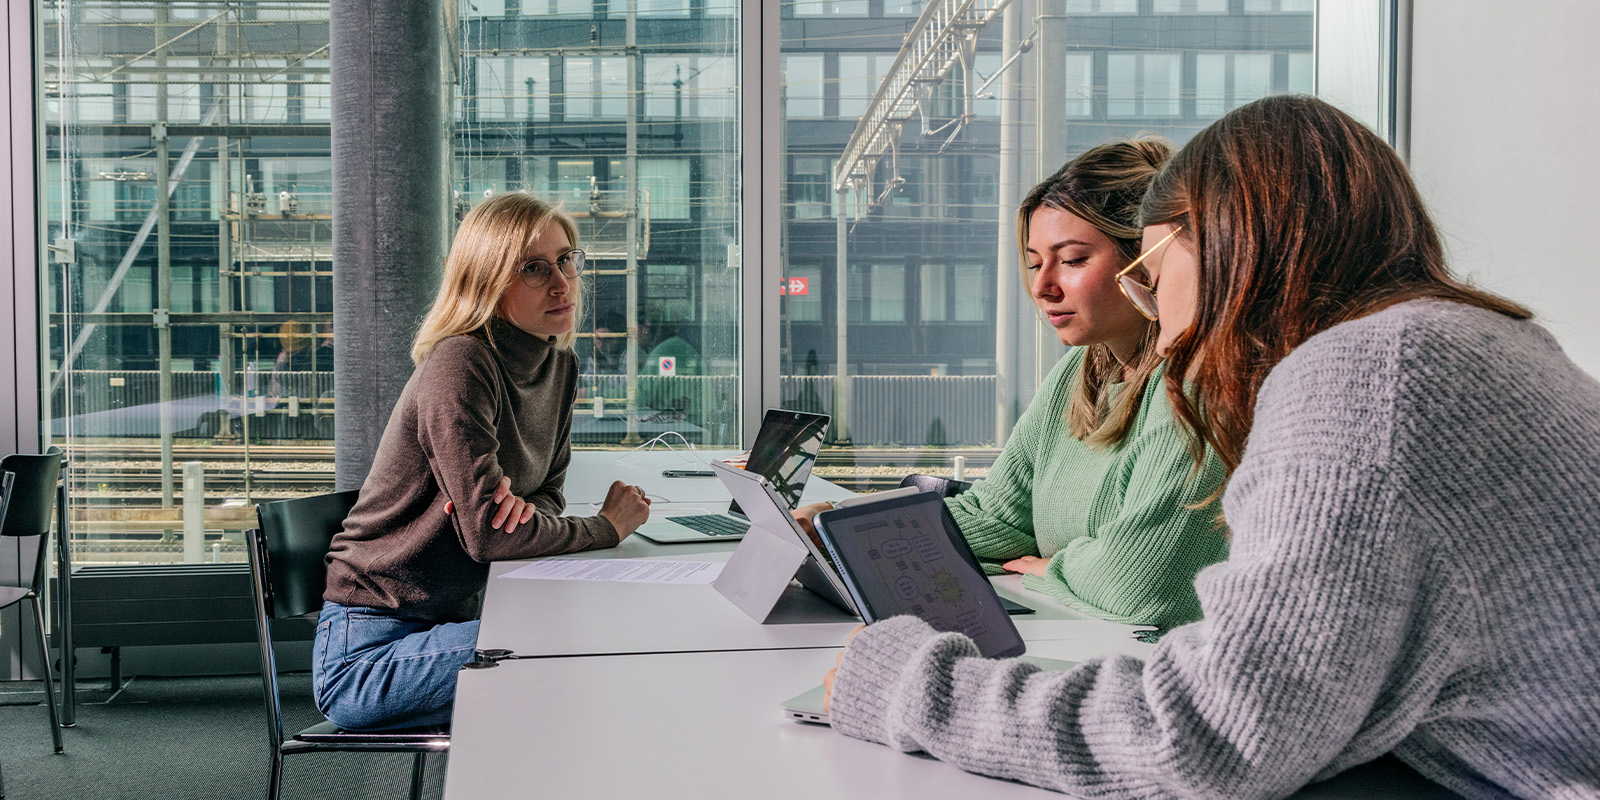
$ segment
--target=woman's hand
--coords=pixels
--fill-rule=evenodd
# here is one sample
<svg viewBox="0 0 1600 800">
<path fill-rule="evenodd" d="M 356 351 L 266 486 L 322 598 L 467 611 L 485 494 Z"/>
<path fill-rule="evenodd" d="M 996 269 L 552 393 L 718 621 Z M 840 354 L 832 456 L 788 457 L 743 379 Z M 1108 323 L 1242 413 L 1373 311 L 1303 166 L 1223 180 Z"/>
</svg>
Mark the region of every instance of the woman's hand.
<svg viewBox="0 0 1600 800">
<path fill-rule="evenodd" d="M 836 666 L 828 671 L 824 677 L 823 682 L 825 692 L 823 700 L 823 709 L 825 713 L 829 711 L 831 703 L 831 695 L 839 664 L 841 663 L 845 651 L 841 651 L 836 658 Z M 856 635 L 867 626 L 858 624 L 849 634 L 846 643 L 846 649 Z"/>
<path fill-rule="evenodd" d="M 527 523 L 537 511 L 536 506 L 511 493 L 511 484 L 509 476 L 503 476 L 492 496 L 492 503 L 498 503 L 500 507 L 492 519 L 492 528 L 499 529 L 503 524 L 507 533 L 512 532 L 517 525 Z M 447 500 L 444 511 L 448 515 L 453 515 L 455 510 L 453 502 Z"/>
<path fill-rule="evenodd" d="M 504 530 L 508 533 L 512 532 L 518 525 L 527 523 L 537 511 L 536 506 L 511 492 L 511 478 L 503 475 L 491 500 L 500 505 L 491 521 L 491 528 L 500 529 L 504 524 Z"/>
<path fill-rule="evenodd" d="M 650 502 L 641 487 L 629 485 L 615 480 L 611 485 L 599 513 L 612 523 L 618 534 L 619 541 L 631 534 L 648 519 Z"/>
<path fill-rule="evenodd" d="M 833 502 L 821 501 L 800 506 L 791 511 L 792 515 L 797 521 L 802 529 L 809 534 L 814 534 L 813 518 L 818 514 L 833 508 Z"/>
<path fill-rule="evenodd" d="M 1049 560 L 1033 556 L 1025 556 L 1002 564 L 1002 569 L 1011 572 L 1044 577 L 1048 571 Z"/>
</svg>

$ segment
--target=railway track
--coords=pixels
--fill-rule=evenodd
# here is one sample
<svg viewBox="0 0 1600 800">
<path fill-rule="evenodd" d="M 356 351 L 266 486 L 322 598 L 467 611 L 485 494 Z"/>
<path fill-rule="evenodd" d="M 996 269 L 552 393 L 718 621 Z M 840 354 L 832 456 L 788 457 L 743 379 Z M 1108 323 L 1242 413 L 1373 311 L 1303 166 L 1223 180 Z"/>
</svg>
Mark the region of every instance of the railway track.
<svg viewBox="0 0 1600 800">
<path fill-rule="evenodd" d="M 999 454 L 998 448 L 824 448 L 819 452 L 816 474 L 855 491 L 877 491 L 895 486 L 904 475 L 915 471 L 950 476 L 955 455 L 964 456 L 969 478 L 981 476 Z M 73 445 L 73 493 L 94 496 L 106 504 L 147 505 L 159 503 L 161 475 L 160 450 L 152 442 Z M 333 490 L 333 446 L 252 445 L 248 452 L 251 496 L 276 497 Z M 207 495 L 213 497 L 241 496 L 245 490 L 246 448 L 236 444 L 173 447 L 174 483 L 181 487 L 181 465 L 196 460 L 204 464 Z"/>
</svg>

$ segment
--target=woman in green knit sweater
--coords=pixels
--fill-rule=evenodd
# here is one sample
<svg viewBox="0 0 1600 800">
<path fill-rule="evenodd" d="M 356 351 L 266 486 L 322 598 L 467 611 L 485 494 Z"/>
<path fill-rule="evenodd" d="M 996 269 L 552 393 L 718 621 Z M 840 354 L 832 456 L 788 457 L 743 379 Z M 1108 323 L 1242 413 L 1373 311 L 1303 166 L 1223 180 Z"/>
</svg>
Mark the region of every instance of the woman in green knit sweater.
<svg viewBox="0 0 1600 800">
<path fill-rule="evenodd" d="M 1137 212 L 1147 185 L 1172 153 L 1165 139 L 1147 137 L 1102 144 L 1080 155 L 1029 193 L 1018 210 L 1018 239 L 1026 267 L 1025 282 L 1041 317 L 1072 350 L 1056 365 L 1019 421 L 987 478 L 946 503 L 975 552 L 995 569 L 1024 573 L 1023 585 L 1085 613 L 1112 621 L 1169 628 L 1201 617 L 1192 579 L 1201 568 L 1227 557 L 1227 541 L 1213 497 L 1222 485 L 1223 465 L 1209 453 L 1196 470 L 1188 439 L 1179 433 L 1162 382 L 1162 361 L 1153 348 L 1158 328 L 1122 297 L 1116 277 L 1139 253 L 1142 233 Z M 825 505 L 796 510 L 807 520 Z"/>
</svg>

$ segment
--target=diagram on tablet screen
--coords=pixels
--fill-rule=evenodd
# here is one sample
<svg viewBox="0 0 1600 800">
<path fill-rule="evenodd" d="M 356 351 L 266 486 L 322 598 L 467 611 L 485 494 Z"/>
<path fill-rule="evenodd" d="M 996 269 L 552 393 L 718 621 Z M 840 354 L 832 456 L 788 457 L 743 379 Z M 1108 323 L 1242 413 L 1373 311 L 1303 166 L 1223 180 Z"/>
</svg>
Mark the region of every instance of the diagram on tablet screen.
<svg viewBox="0 0 1600 800">
<path fill-rule="evenodd" d="M 902 535 L 885 540 L 868 552 L 881 586 L 893 587 L 895 595 L 906 604 L 905 608 L 926 621 L 937 630 L 962 632 L 975 638 L 984 633 L 981 615 L 963 608 L 967 594 L 958 576 L 946 566 L 944 553 L 936 536 L 943 533 L 924 533 L 918 519 L 895 520 L 896 528 L 911 528 Z"/>
</svg>

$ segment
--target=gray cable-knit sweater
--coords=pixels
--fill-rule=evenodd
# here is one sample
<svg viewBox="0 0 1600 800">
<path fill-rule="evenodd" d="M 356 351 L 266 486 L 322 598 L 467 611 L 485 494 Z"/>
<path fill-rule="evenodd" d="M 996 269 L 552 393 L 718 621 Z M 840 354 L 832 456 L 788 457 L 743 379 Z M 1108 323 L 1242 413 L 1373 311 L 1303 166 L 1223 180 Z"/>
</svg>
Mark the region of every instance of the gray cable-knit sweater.
<svg viewBox="0 0 1600 800">
<path fill-rule="evenodd" d="M 911 751 L 922 750 L 967 769 L 1089 797 L 1278 797 L 1391 751 L 1427 777 L 1467 797 L 1595 798 L 1600 795 L 1600 383 L 1576 368 L 1542 327 L 1444 301 L 1414 301 L 1330 329 L 1306 342 L 1274 369 L 1262 388 L 1245 454 L 1223 500 L 1233 537 L 1230 560 L 1203 570 L 1196 582 L 1205 620 L 1173 630 L 1146 661 L 1125 657 L 1097 658 L 1066 672 L 1044 672 L 1018 661 L 984 661 L 964 636 L 935 633 L 918 619 L 899 617 L 863 630 L 845 653 L 834 689 L 832 716 L 837 731 Z"/>
</svg>

